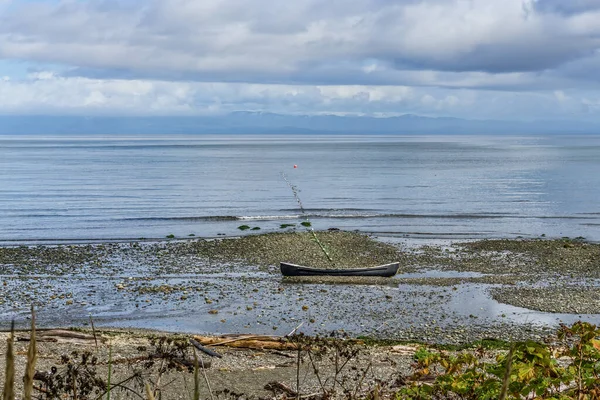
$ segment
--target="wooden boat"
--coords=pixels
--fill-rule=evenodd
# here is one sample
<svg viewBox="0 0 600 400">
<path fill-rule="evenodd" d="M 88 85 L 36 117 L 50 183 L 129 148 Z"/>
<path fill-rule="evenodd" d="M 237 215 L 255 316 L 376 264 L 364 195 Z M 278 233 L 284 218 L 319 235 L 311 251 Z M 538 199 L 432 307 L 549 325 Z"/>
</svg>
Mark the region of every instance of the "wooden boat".
<svg viewBox="0 0 600 400">
<path fill-rule="evenodd" d="M 369 268 L 345 269 L 321 269 L 302 266 L 289 263 L 281 262 L 280 265 L 281 272 L 283 276 L 367 276 L 390 277 L 395 275 L 399 267 L 399 263 L 397 262 Z"/>
</svg>

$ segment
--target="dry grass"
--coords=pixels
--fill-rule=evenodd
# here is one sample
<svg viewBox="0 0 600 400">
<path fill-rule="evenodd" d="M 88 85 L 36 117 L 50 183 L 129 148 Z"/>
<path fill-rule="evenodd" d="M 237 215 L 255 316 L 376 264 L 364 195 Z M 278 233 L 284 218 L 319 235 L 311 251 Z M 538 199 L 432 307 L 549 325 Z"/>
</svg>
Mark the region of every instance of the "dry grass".
<svg viewBox="0 0 600 400">
<path fill-rule="evenodd" d="M 5 372 L 5 384 L 3 390 L 3 400 L 14 400 L 14 378 L 15 374 L 14 365 L 14 320 L 11 326 L 11 332 L 9 337 L 7 340 L 6 361 Z"/>
<path fill-rule="evenodd" d="M 27 361 L 24 379 L 24 400 L 32 400 L 32 395 L 34 382 L 35 368 L 37 360 L 37 347 L 35 325 L 35 313 L 32 306 L 31 315 L 32 313 L 31 323 L 31 327 L 30 338 L 27 355 Z"/>
</svg>

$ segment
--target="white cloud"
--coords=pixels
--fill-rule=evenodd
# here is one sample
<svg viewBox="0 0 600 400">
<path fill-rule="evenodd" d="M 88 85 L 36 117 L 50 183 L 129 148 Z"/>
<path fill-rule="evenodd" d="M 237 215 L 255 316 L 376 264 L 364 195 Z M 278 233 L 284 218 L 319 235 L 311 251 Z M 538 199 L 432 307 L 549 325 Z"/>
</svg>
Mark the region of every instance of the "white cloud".
<svg viewBox="0 0 600 400">
<path fill-rule="evenodd" d="M 178 115 L 198 115 L 246 110 L 299 114 L 320 114 L 389 116 L 410 113 L 435 116 L 439 115 L 483 119 L 495 118 L 516 119 L 544 119 L 548 114 L 552 117 L 598 119 L 592 111 L 597 110 L 600 103 L 600 95 L 594 91 L 582 93 L 565 91 L 530 93 L 513 93 L 505 91 L 457 90 L 438 89 L 423 87 L 357 85 L 303 85 L 236 83 L 179 82 L 148 80 L 93 79 L 80 77 L 68 78 L 41 72 L 31 75 L 27 80 L 0 80 L 0 109 L 4 113 L 50 114 L 54 113 L 79 114 Z"/>
<path fill-rule="evenodd" d="M 59 110 L 69 113 L 74 112 L 146 113 L 153 112 L 165 113 L 180 112 L 189 99 L 182 99 L 181 88 L 185 92 L 187 85 L 182 83 L 115 80 L 96 80 L 85 78 L 65 78 L 57 77 L 50 73 L 41 72 L 31 76 L 29 80 L 21 81 L 12 80 L 0 82 L 0 110 L 14 112 L 46 113 Z M 179 101 L 164 101 L 165 96 Z"/>
<path fill-rule="evenodd" d="M 569 100 L 569 97 L 561 90 L 556 90 L 558 91 L 554 91 L 554 95 L 559 102 L 565 102 Z"/>
<path fill-rule="evenodd" d="M 56 76 L 55 72 L 49 71 L 40 71 L 42 72 L 37 72 L 31 73 L 27 76 L 31 79 L 34 80 L 51 80 L 55 78 Z"/>
<path fill-rule="evenodd" d="M 153 0 L 146 2 L 52 0 L 0 0 L 0 59 L 23 61 L 38 68 L 21 81 L 10 75 L 0 81 L 2 110 L 65 110 L 69 112 L 100 112 L 188 114 L 246 109 L 296 113 L 366 113 L 371 115 L 409 112 L 474 117 L 540 116 L 545 112 L 573 117 L 593 108 L 600 82 L 597 72 L 600 62 L 600 8 L 591 0 L 577 0 L 567 7 L 558 0 L 408 0 L 397 2 L 382 0 L 269 2 L 265 0 Z"/>
</svg>

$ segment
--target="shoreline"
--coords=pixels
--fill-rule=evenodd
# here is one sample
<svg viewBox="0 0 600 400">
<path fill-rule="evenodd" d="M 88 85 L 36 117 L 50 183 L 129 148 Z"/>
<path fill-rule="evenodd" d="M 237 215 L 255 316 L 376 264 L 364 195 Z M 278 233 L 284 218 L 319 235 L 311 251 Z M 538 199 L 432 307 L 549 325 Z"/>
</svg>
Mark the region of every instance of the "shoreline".
<svg viewBox="0 0 600 400">
<path fill-rule="evenodd" d="M 400 238 L 392 241 L 349 232 L 317 232 L 338 251 L 337 257 L 348 265 L 367 262 L 374 257 L 373 264 L 401 257 L 401 268 L 397 277 L 380 280 L 352 280 L 318 279 L 306 282 L 282 279 L 275 264 L 285 256 L 298 257 L 313 265 L 325 265 L 318 249 L 299 233 L 277 233 L 221 238 L 193 238 L 138 242 L 114 242 L 44 246 L 0 246 L 0 264 L 4 298 L 0 306 L 0 323 L 5 326 L 15 316 L 19 326 L 26 325 L 30 301 L 38 302 L 40 327 L 85 326 L 91 314 L 97 327 L 148 327 L 168 332 L 211 333 L 280 333 L 305 322 L 304 333 L 322 334 L 332 330 L 343 330 L 350 335 L 438 343 L 462 343 L 493 336 L 505 340 L 543 337 L 560 323 L 581 319 L 600 322 L 596 271 L 588 271 L 589 263 L 597 263 L 598 244 L 562 239 L 473 240 L 469 241 L 440 239 L 416 244 L 412 238 Z M 575 305 L 563 296 L 564 310 L 553 296 L 575 282 L 592 294 L 591 300 L 577 297 Z M 524 293 L 540 294 L 537 304 L 519 301 L 521 288 Z M 571 266 L 562 266 L 564 258 L 572 258 Z M 553 290 L 535 291 L 540 285 L 548 286 Z M 593 311 L 589 314 L 571 314 L 575 311 Z M 12 266 L 7 260 L 12 256 Z"/>
<path fill-rule="evenodd" d="M 593 240 L 580 236 L 574 237 L 564 236 L 530 235 L 519 233 L 503 235 L 493 235 L 473 232 L 465 233 L 413 232 L 392 232 L 353 230 L 347 230 L 334 228 L 319 230 L 314 232 L 338 231 L 355 233 L 368 236 L 380 241 L 396 243 L 406 241 L 439 243 L 471 241 L 506 240 L 574 240 L 592 244 L 600 244 L 600 240 Z M 304 230 L 265 230 L 258 233 L 221 234 L 213 235 L 195 235 L 168 237 L 119 237 L 97 238 L 37 238 L 15 239 L 0 239 L 0 248 L 27 246 L 51 246 L 123 243 L 152 243 L 175 242 L 187 242 L 199 240 L 236 239 L 251 236 L 259 236 L 273 234 L 284 234 L 303 233 Z"/>
</svg>

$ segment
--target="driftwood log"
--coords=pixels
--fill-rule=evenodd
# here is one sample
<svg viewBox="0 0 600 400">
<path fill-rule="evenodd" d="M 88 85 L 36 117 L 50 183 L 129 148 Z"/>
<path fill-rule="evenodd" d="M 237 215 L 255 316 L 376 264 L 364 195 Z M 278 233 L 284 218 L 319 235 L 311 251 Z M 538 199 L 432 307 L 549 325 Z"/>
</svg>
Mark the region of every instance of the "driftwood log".
<svg viewBox="0 0 600 400">
<path fill-rule="evenodd" d="M 59 329 L 51 329 L 53 330 L 37 331 L 36 334 L 36 341 L 41 342 L 60 342 L 83 343 L 100 341 L 104 341 L 105 339 L 97 335 L 85 334 L 85 333 Z M 30 341 L 29 335 L 24 337 L 17 337 L 17 341 Z"/>
<path fill-rule="evenodd" d="M 262 350 L 268 349 L 277 350 L 297 350 L 297 345 L 278 337 L 268 336 L 259 336 L 245 335 L 237 337 L 233 337 L 229 336 L 225 337 L 215 337 L 195 335 L 192 338 L 202 345 L 219 346 L 225 346 L 237 348 L 244 348 Z"/>
<path fill-rule="evenodd" d="M 290 387 L 283 383 L 275 381 L 271 381 L 264 386 L 264 389 L 268 390 L 272 392 L 276 395 L 278 394 L 282 394 L 285 396 L 283 398 L 293 399 L 312 400 L 316 400 L 325 399 L 331 397 L 326 393 L 316 393 L 300 395 Z"/>
<path fill-rule="evenodd" d="M 194 339 L 190 339 L 190 343 L 196 348 L 206 354 L 212 357 L 215 357 L 222 358 L 222 355 L 214 351 L 203 346 L 195 340 Z"/>
</svg>

